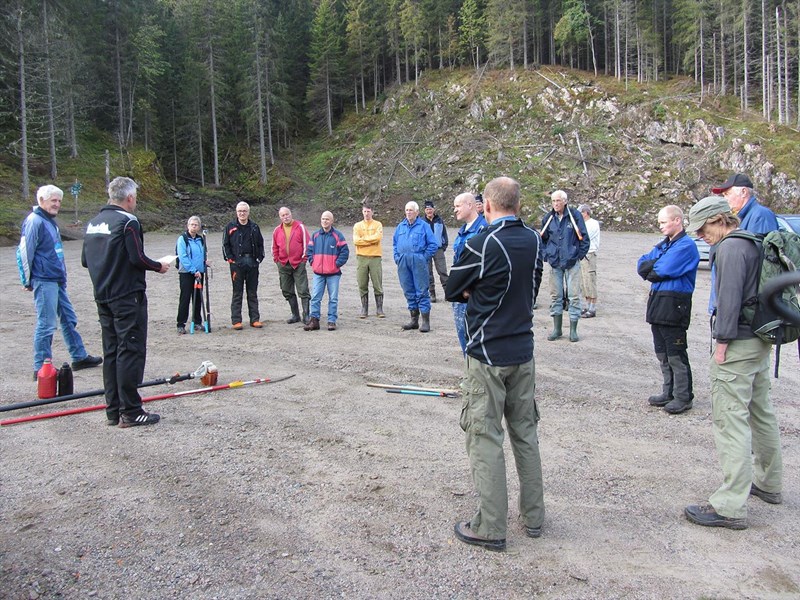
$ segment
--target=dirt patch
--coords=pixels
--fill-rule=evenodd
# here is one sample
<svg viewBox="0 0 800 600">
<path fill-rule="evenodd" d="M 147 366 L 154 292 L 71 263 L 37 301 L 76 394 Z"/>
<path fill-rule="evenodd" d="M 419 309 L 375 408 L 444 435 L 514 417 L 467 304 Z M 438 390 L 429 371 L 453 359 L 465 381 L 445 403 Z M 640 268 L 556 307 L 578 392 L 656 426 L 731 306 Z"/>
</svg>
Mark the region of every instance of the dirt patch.
<svg viewBox="0 0 800 600">
<path fill-rule="evenodd" d="M 359 320 L 354 258 L 343 270 L 338 331 L 309 332 L 283 322 L 289 316 L 271 263 L 261 268 L 260 301 L 265 330 L 232 331 L 229 321 L 230 286 L 221 259 L 221 233 L 210 234 L 211 256 L 219 265 L 211 282 L 213 333 L 176 335 L 177 273 L 148 274 L 150 321 L 146 380 L 187 372 L 209 359 L 220 367 L 220 383 L 297 374 L 286 381 L 150 403 L 164 420 L 154 427 L 123 430 L 105 426 L 102 411 L 0 428 L 0 596 L 11 598 L 522 598 L 775 598 L 796 596 L 800 583 L 800 520 L 798 516 L 800 449 L 800 371 L 793 347 L 784 347 L 781 374 L 772 391 L 781 424 L 785 466 L 784 505 L 772 506 L 751 498 L 748 531 L 701 529 L 682 518 L 684 505 L 705 500 L 721 481 L 711 431 L 708 373 L 708 270 L 700 270 L 689 342 L 697 396 L 694 410 L 676 417 L 646 406 L 645 398 L 658 390 L 659 371 L 643 317 L 648 288 L 635 274 L 635 259 L 657 241 L 657 235 L 605 233 L 599 259 L 600 299 L 597 318 L 580 322 L 581 342 L 548 342 L 547 281 L 534 319 L 540 428 L 547 514 L 541 539 L 526 539 L 516 519 L 516 474 L 509 451 L 510 513 L 509 552 L 499 555 L 465 546 L 454 539 L 452 524 L 471 515 L 476 502 L 458 419 L 461 400 L 390 394 L 364 385 L 368 382 L 392 382 L 451 388 L 457 385 L 462 365 L 448 304 L 433 305 L 431 334 L 400 331 L 407 317 L 388 242 L 384 245 L 385 319 Z M 1 403 L 33 400 L 36 392 L 31 376 L 32 297 L 18 286 L 12 248 L 0 248 L 4 291 L 0 324 Z M 80 242 L 65 242 L 71 294 L 89 352 L 100 352 L 99 328 L 87 273 L 79 266 Z M 148 254 L 157 257 L 174 250 L 175 235 L 145 235 Z M 4 418 L 103 403 L 99 398 L 0 414 Z M 101 388 L 101 371 L 76 372 L 76 392 Z M 199 382 L 145 388 L 145 395 L 199 388 Z M 56 362 L 68 358 L 58 334 L 53 348 Z M 260 220 L 266 235 L 275 221 Z"/>
</svg>

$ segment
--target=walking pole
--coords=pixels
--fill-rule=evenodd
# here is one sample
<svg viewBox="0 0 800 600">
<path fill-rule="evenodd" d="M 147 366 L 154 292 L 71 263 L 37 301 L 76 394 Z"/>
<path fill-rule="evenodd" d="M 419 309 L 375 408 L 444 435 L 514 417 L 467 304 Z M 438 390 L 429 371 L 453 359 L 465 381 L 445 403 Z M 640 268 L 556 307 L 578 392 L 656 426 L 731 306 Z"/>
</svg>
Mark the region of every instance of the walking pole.
<svg viewBox="0 0 800 600">
<path fill-rule="evenodd" d="M 454 393 L 450 392 L 432 391 L 415 390 L 407 389 L 386 389 L 385 391 L 388 393 L 392 393 L 414 395 L 443 397 L 454 398 L 458 396 Z"/>
<path fill-rule="evenodd" d="M 194 334 L 195 326 L 195 308 L 196 304 L 197 284 L 197 280 L 196 277 L 193 284 L 191 296 L 190 315 L 191 322 L 190 327 L 190 334 Z"/>
<path fill-rule="evenodd" d="M 180 392 L 169 393 L 142 398 L 142 403 L 165 399 L 224 390 L 261 384 L 281 382 L 296 375 L 292 374 L 287 376 L 272 379 L 268 378 L 262 378 L 246 381 L 236 381 L 226 384 L 206 387 L 194 390 L 188 390 Z M 0 426 L 7 426 L 21 423 L 66 416 L 105 409 L 107 405 L 103 404 L 60 411 L 10 419 L 0 421 Z"/>
<path fill-rule="evenodd" d="M 423 391 L 441 393 L 458 394 L 459 390 L 449 389 L 442 389 L 422 387 L 410 385 L 396 384 L 370 383 L 365 384 L 369 387 L 384 389 L 399 389 L 417 391 Z"/>
<path fill-rule="evenodd" d="M 103 389 L 84 392 L 61 396 L 45 399 L 0 406 L 0 412 L 4 412 L 14 410 L 61 402 L 95 396 L 103 395 L 106 391 Z M 169 377 L 143 382 L 136 387 L 141 388 L 165 384 L 174 384 L 178 382 L 199 377 L 205 374 L 204 367 L 209 361 L 205 361 L 196 371 L 185 375 L 176 374 Z"/>
<path fill-rule="evenodd" d="M 205 333 L 211 333 L 211 313 L 210 302 L 209 281 L 211 277 L 211 267 L 207 263 L 207 245 L 206 240 L 207 230 L 203 230 L 202 234 L 203 236 L 204 260 L 205 271 L 203 275 L 205 280 L 205 314 L 204 325 Z"/>
</svg>

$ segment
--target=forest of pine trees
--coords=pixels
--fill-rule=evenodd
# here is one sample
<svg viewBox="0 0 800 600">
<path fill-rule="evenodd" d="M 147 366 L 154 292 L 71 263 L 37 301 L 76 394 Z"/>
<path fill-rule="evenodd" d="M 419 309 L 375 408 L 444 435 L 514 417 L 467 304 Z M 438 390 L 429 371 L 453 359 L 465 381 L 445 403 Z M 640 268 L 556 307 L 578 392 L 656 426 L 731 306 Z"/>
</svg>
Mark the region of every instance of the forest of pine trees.
<svg viewBox="0 0 800 600">
<path fill-rule="evenodd" d="M 58 176 L 58 158 L 80 154 L 79 132 L 90 126 L 113 134 L 122 149 L 134 142 L 157 153 L 167 177 L 220 186 L 225 181 L 224 158 L 230 149 L 249 147 L 258 151 L 262 184 L 277 154 L 310 129 L 329 135 L 343 110 L 365 111 L 389 86 L 417 81 L 426 69 L 534 68 L 540 65 L 559 65 L 611 76 L 627 83 L 655 81 L 678 75 L 694 78 L 702 94 L 736 96 L 741 109 L 789 126 L 800 126 L 800 0 L 242 0 L 8 0 L 0 11 L 2 30 L 0 56 L 0 154 L 18 157 L 23 175 L 23 197 L 27 197 L 29 157 L 48 165 L 52 180 Z"/>
</svg>

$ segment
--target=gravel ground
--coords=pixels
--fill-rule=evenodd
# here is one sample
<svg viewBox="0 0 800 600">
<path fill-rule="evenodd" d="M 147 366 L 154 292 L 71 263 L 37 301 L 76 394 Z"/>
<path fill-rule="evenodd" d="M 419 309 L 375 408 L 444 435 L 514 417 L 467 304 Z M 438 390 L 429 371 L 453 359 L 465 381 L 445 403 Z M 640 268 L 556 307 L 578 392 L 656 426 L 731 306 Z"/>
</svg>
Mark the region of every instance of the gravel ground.
<svg viewBox="0 0 800 600">
<path fill-rule="evenodd" d="M 800 594 L 800 481 L 800 370 L 794 347 L 784 346 L 781 373 L 771 391 L 780 419 L 785 468 L 784 505 L 773 506 L 751 498 L 748 531 L 706 529 L 689 524 L 681 514 L 685 505 L 706 499 L 721 481 L 711 430 L 708 372 L 708 270 L 700 270 L 689 342 L 697 397 L 693 411 L 674 417 L 646 405 L 647 396 L 659 390 L 659 371 L 643 316 L 648 288 L 635 274 L 635 260 L 658 240 L 657 234 L 604 234 L 599 260 L 600 300 L 597 318 L 580 322 L 581 343 L 548 342 L 547 273 L 534 322 L 541 446 L 548 513 L 541 539 L 526 538 L 517 520 L 514 460 L 507 452 L 511 499 L 508 551 L 500 555 L 460 544 L 452 534 L 453 523 L 470 517 L 476 502 L 458 420 L 461 400 L 392 394 L 365 385 L 368 381 L 454 388 L 461 373 L 461 361 L 448 304 L 434 304 L 431 334 L 400 331 L 407 316 L 391 256 L 391 230 L 387 228 L 384 267 L 387 318 L 359 320 L 354 258 L 345 268 L 341 287 L 339 331 L 308 332 L 284 322 L 288 315 L 272 264 L 262 266 L 260 298 L 264 330 L 232 331 L 227 317 L 231 286 L 221 265 L 211 282 L 214 331 L 210 334 L 176 335 L 177 274 L 149 274 L 150 329 L 146 380 L 192 371 L 205 359 L 219 365 L 219 383 L 295 374 L 287 381 L 165 400 L 147 405 L 163 417 L 157 426 L 124 430 L 105 426 L 103 411 L 0 427 L 0 598 L 12 598 L 506 598 L 797 598 Z M 0 248 L 4 292 L 0 325 L 1 403 L 35 399 L 31 372 L 32 298 L 18 286 L 12 248 Z M 80 242 L 65 243 L 71 294 L 89 352 L 100 353 L 100 333 L 87 272 L 79 266 Z M 0 414 L 2 419 L 101 403 L 100 397 Z M 147 234 L 145 247 L 153 258 L 172 252 L 176 236 Z M 76 392 L 102 388 L 101 369 L 76 372 Z M 145 395 L 199 388 L 199 381 L 144 389 Z M 67 359 L 62 339 L 56 335 L 54 363 Z M 211 234 L 212 259 L 218 258 L 221 234 Z"/>
</svg>

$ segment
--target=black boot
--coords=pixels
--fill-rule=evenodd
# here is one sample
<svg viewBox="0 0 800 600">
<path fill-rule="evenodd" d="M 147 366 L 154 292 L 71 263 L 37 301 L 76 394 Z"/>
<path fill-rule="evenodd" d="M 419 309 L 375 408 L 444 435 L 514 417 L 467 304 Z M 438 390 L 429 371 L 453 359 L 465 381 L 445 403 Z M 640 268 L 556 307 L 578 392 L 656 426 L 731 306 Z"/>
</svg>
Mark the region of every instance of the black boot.
<svg viewBox="0 0 800 600">
<path fill-rule="evenodd" d="M 402 330 L 410 330 L 419 328 L 419 321 L 420 311 L 417 309 L 411 309 L 410 312 L 411 319 L 410 322 L 402 326 Z"/>
<path fill-rule="evenodd" d="M 310 299 L 308 298 L 301 298 L 302 308 L 302 320 L 304 324 L 307 324 L 309 319 L 310 307 L 309 309 Z"/>
<path fill-rule="evenodd" d="M 418 331 L 425 333 L 430 331 L 430 312 L 425 313 L 421 313 L 421 319 L 422 321 Z"/>
<path fill-rule="evenodd" d="M 652 406 L 662 407 L 669 403 L 673 400 L 673 375 L 666 353 L 656 353 L 661 368 L 663 381 L 661 394 L 650 396 L 647 402 Z"/>
<path fill-rule="evenodd" d="M 359 318 L 364 319 L 368 317 L 368 306 L 369 302 L 368 301 L 369 297 L 367 293 L 361 296 L 361 310 Z"/>
<path fill-rule="evenodd" d="M 296 296 L 288 300 L 290 306 L 291 312 L 291 317 L 287 320 L 287 324 L 292 324 L 296 323 L 300 321 L 300 317 L 298 304 Z"/>
<path fill-rule="evenodd" d="M 376 294 L 375 296 L 376 310 L 376 316 L 379 318 L 386 318 L 383 310 L 383 296 L 381 293 L 380 295 Z"/>
<path fill-rule="evenodd" d="M 692 377 L 691 369 L 689 363 L 684 363 L 682 357 L 678 355 L 668 356 L 668 362 L 672 372 L 673 390 L 673 400 L 668 403 L 664 406 L 664 410 L 671 414 L 680 414 L 692 408 L 693 404 Z"/>
</svg>

